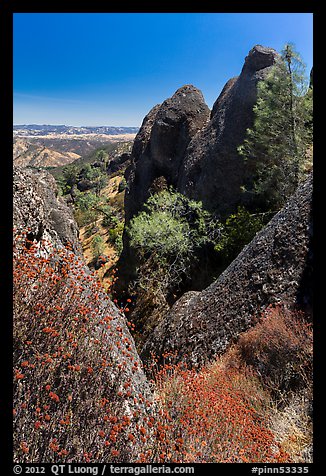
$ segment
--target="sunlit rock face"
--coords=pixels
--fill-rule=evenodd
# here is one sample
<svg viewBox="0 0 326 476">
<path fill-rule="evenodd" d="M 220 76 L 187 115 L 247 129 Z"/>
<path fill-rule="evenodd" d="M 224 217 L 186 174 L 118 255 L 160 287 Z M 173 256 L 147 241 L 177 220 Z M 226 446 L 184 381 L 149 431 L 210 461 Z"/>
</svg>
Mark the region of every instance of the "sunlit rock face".
<svg viewBox="0 0 326 476">
<path fill-rule="evenodd" d="M 257 45 L 250 50 L 239 76 L 231 79 L 227 82 L 213 107 L 209 123 L 192 140 L 188 145 L 185 157 L 179 170 L 177 187 L 179 191 L 191 198 L 203 202 L 204 207 L 215 212 L 222 217 L 232 212 L 244 200 L 244 196 L 241 192 L 241 187 L 250 178 L 246 165 L 237 150 L 244 140 L 247 128 L 252 127 L 254 118 L 253 107 L 257 99 L 257 83 L 265 78 L 279 56 L 277 52 L 273 49 Z"/>
</svg>

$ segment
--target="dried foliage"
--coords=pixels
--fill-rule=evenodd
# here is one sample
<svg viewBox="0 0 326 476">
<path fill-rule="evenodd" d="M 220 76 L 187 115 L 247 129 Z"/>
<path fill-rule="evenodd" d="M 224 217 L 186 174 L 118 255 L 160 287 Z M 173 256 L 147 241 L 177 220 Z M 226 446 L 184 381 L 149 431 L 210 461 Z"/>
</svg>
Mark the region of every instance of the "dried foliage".
<svg viewBox="0 0 326 476">
<path fill-rule="evenodd" d="M 291 461 L 289 456 L 276 441 L 268 426 L 269 410 L 269 396 L 262 388 L 256 376 L 249 370 L 226 367 L 221 358 L 198 372 L 188 369 L 182 364 L 167 364 L 155 374 L 155 384 L 158 389 L 159 400 L 162 406 L 159 420 L 155 422 L 156 449 L 155 454 L 155 461 L 180 463 L 199 462 L 230 462 L 234 463 L 249 462 L 280 462 Z"/>
<path fill-rule="evenodd" d="M 312 379 L 313 347 L 313 339 L 312 326 L 303 313 L 297 310 L 292 310 L 282 306 L 276 306 L 268 309 L 256 326 L 241 335 L 238 344 L 238 349 L 243 361 L 254 368 L 266 386 L 273 392 L 274 396 L 281 398 L 287 392 L 311 385 Z"/>
<path fill-rule="evenodd" d="M 140 444 L 141 433 L 137 434 L 139 426 L 152 405 L 147 399 L 148 395 L 136 394 L 133 384 L 139 376 L 140 388 L 143 375 L 131 341 L 122 326 L 116 311 L 111 314 L 105 313 L 109 308 L 109 300 L 95 276 L 86 273 L 86 268 L 69 249 L 56 249 L 48 242 L 32 243 L 24 232 L 16 235 L 14 246 L 14 435 L 15 462 L 78 462 L 103 461 L 120 462 L 125 460 L 136 461 L 139 449 L 134 440 Z M 108 306 L 102 306 L 106 299 Z"/>
</svg>

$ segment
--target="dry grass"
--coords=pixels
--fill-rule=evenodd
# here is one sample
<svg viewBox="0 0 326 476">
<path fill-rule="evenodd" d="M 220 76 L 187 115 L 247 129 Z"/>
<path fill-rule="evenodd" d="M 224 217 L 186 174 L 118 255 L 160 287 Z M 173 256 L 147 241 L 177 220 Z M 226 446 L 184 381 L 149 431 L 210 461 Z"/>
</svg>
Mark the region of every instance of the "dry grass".
<svg viewBox="0 0 326 476">
<path fill-rule="evenodd" d="M 159 403 L 162 409 L 160 415 L 154 425 L 156 441 L 155 446 L 154 461 L 179 463 L 218 462 L 291 462 L 291 458 L 276 440 L 269 426 L 270 410 L 270 396 L 263 388 L 256 375 L 247 368 L 236 369 L 225 365 L 223 357 L 197 372 L 180 365 L 167 364 L 155 374 L 154 380 Z M 146 454 L 141 462 L 147 462 Z"/>
<path fill-rule="evenodd" d="M 241 369 L 249 366 L 259 379 L 265 391 L 269 393 L 269 426 L 277 441 L 293 462 L 312 462 L 312 438 L 313 434 L 312 421 L 312 382 L 313 336 L 312 326 L 303 313 L 283 306 L 276 306 L 268 309 L 256 326 L 241 334 L 238 341 L 223 357 L 224 365 L 233 368 Z"/>
<path fill-rule="evenodd" d="M 292 394 L 287 404 L 281 409 L 275 406 L 272 415 L 270 427 L 276 439 L 281 445 L 284 450 L 289 454 L 295 463 L 312 463 L 312 448 L 313 428 L 311 411 L 312 403 L 312 388 L 307 388 L 295 394 Z"/>
</svg>

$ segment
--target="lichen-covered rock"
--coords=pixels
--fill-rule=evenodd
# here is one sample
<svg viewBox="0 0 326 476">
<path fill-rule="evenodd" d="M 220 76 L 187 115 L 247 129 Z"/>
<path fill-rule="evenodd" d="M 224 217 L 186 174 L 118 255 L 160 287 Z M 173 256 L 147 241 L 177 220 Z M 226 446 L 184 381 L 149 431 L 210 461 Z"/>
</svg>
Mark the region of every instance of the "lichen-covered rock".
<svg viewBox="0 0 326 476">
<path fill-rule="evenodd" d="M 24 229 L 29 229 L 30 238 L 39 240 L 50 238 L 51 241 L 57 244 L 64 245 L 71 244 L 75 253 L 81 256 L 82 252 L 79 240 L 79 231 L 71 210 L 63 199 L 58 194 L 57 186 L 54 178 L 47 171 L 34 171 L 30 169 L 14 167 L 13 176 L 13 191 L 14 195 L 13 208 L 13 220 L 15 226 Z"/>
<path fill-rule="evenodd" d="M 46 172 L 35 173 L 29 170 L 15 169 L 14 180 L 14 369 L 21 369 L 22 365 L 34 365 L 33 370 L 26 368 L 20 380 L 15 379 L 14 404 L 19 408 L 23 400 L 26 410 L 16 415 L 14 432 L 15 461 L 42 462 L 42 453 L 48 462 L 67 461 L 49 449 L 53 437 L 68 450 L 70 462 L 80 462 L 84 452 L 93 452 L 92 459 L 97 462 L 107 461 L 112 447 L 105 447 L 100 435 L 111 436 L 111 442 L 116 439 L 121 447 L 112 461 L 136 462 L 144 448 L 138 429 L 148 415 L 152 415 L 155 407 L 151 390 L 143 371 L 142 365 L 124 315 L 109 298 L 94 274 L 91 273 L 79 251 L 78 230 L 69 208 L 56 194 L 55 180 Z M 58 404 L 49 409 L 53 429 L 59 425 L 59 430 L 48 432 L 43 421 L 37 425 L 44 433 L 35 431 L 35 406 L 46 397 L 44 387 L 47 382 Z M 70 413 L 71 425 L 66 429 L 58 423 L 65 413 L 68 398 L 73 398 L 73 405 Z M 24 441 L 28 441 L 29 451 L 24 457 L 20 453 L 22 434 Z M 114 422 L 121 426 L 120 434 L 114 431 Z M 65 249 L 67 243 L 75 252 Z M 35 252 L 30 243 L 35 242 Z M 32 343 L 30 347 L 26 345 L 26 340 Z M 45 353 L 44 362 L 39 361 Z M 99 457 L 95 454 L 100 449 Z"/>
<path fill-rule="evenodd" d="M 257 98 L 257 83 L 265 78 L 278 57 L 277 51 L 258 45 L 251 49 L 245 60 L 240 76 L 229 80 L 226 84 L 213 107 L 209 123 L 189 143 L 184 159 L 178 173 L 178 190 L 193 199 L 202 201 L 205 208 L 217 212 L 221 217 L 231 213 L 244 198 L 240 188 L 248 179 L 248 172 L 244 161 L 237 151 L 238 146 L 243 143 L 247 129 L 253 126 L 253 108 Z"/>
<path fill-rule="evenodd" d="M 266 227 L 257 234 L 250 244 L 246 246 L 239 255 L 214 283 L 201 292 L 188 292 L 179 299 L 158 326 L 145 344 L 141 354 L 142 358 L 146 360 L 152 351 L 160 356 L 165 352 L 176 352 L 179 359 L 185 360 L 194 365 L 202 363 L 225 351 L 229 343 L 241 333 L 253 325 L 255 319 L 268 305 L 277 303 L 298 304 L 311 309 L 312 300 L 312 175 L 308 181 L 301 185 L 295 194 L 281 211 L 275 215 Z"/>
</svg>

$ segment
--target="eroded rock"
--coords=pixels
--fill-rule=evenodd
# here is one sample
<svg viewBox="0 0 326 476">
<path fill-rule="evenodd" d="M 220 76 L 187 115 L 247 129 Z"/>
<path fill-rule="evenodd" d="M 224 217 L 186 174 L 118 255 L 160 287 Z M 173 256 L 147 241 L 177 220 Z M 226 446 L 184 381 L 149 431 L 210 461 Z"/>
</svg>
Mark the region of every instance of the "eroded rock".
<svg viewBox="0 0 326 476">
<path fill-rule="evenodd" d="M 139 132 L 136 137 L 132 151 L 132 165 L 127 174 L 129 191 L 126 195 L 125 202 L 126 217 L 127 221 L 140 210 L 149 195 L 149 189 L 155 179 L 163 175 L 167 181 L 168 185 L 176 185 L 177 181 L 179 168 L 183 160 L 185 151 L 191 139 L 208 121 L 210 112 L 208 107 L 205 103 L 202 93 L 192 85 L 185 85 L 177 90 L 173 96 L 153 108 L 145 118 Z"/>
<path fill-rule="evenodd" d="M 108 297 L 105 291 L 86 265 L 80 251 L 77 227 L 69 208 L 56 194 L 55 180 L 46 172 L 33 172 L 29 170 L 14 169 L 14 234 L 16 238 L 14 267 L 15 271 L 14 316 L 14 367 L 19 369 L 21 356 L 26 354 L 26 339 L 30 338 L 33 345 L 28 354 L 28 360 L 36 368 L 32 375 L 36 383 L 25 375 L 23 383 L 27 403 L 34 393 L 37 399 L 43 398 L 44 386 L 47 381 L 58 400 L 58 409 L 53 407 L 52 419 L 67 399 L 67 391 L 73 391 L 74 378 L 69 367 L 78 370 L 57 353 L 57 347 L 71 348 L 72 365 L 77 358 L 80 380 L 73 398 L 72 428 L 65 437 L 64 429 L 58 434 L 44 433 L 44 448 L 39 447 L 37 432 L 29 420 L 32 416 L 30 407 L 15 422 L 15 451 L 19 452 L 20 433 L 24 430 L 24 436 L 36 463 L 50 443 L 49 437 L 56 436 L 59 444 L 65 443 L 69 449 L 69 461 L 78 462 L 82 455 L 81 451 L 92 451 L 95 447 L 90 438 L 91 431 L 95 440 L 100 432 L 109 437 L 113 424 L 103 422 L 104 408 L 100 421 L 95 414 L 103 398 L 107 398 L 111 411 L 120 423 L 126 417 L 128 422 L 120 443 L 120 461 L 135 462 L 145 447 L 140 440 L 138 429 L 146 417 L 153 414 L 152 394 L 125 317 Z M 47 356 L 53 355 L 53 344 L 56 351 L 57 367 L 52 372 L 38 362 L 46 344 Z M 81 313 L 84 313 L 85 333 L 78 333 L 78 352 L 74 358 L 72 344 L 74 333 L 80 329 Z M 27 251 L 21 233 L 27 230 L 28 239 L 36 244 L 35 251 Z M 21 384 L 17 380 L 14 391 L 14 398 L 18 406 L 21 393 Z M 93 388 L 86 387 L 94 373 L 97 386 Z M 55 341 L 47 340 L 50 332 L 57 332 Z M 86 363 L 93 361 L 98 368 L 88 368 Z M 69 242 L 74 252 L 64 250 Z M 39 258 L 51 260 L 48 264 L 42 264 Z M 56 462 L 60 461 L 59 455 L 52 453 Z M 133 435 L 133 440 L 128 439 L 128 432 Z M 27 336 L 30 329 L 34 330 L 31 336 Z M 42 385 L 38 383 L 37 378 L 42 378 Z M 102 461 L 103 453 L 96 462 Z M 65 273 L 59 273 L 64 266 Z M 59 317 L 57 309 L 62 313 Z"/>
<path fill-rule="evenodd" d="M 190 142 L 178 174 L 178 190 L 190 198 L 203 202 L 205 208 L 214 212 L 223 217 L 235 210 L 237 206 L 248 199 L 241 192 L 241 188 L 250 178 L 244 161 L 236 149 L 243 143 L 247 128 L 252 127 L 254 117 L 253 108 L 257 98 L 257 83 L 264 79 L 276 61 L 278 54 L 274 49 L 257 45 L 249 51 L 240 75 L 228 81 L 220 94 L 213 107 L 209 123 Z"/>
</svg>

